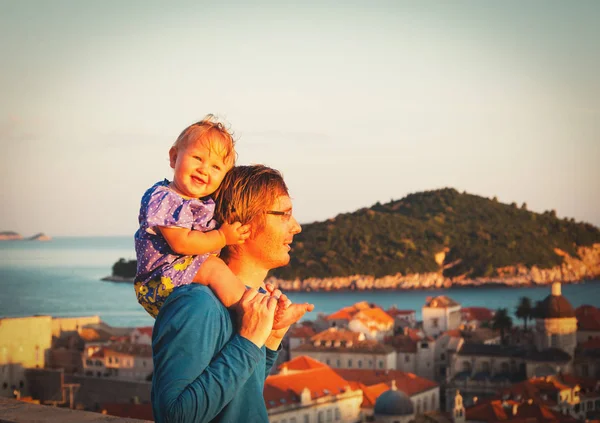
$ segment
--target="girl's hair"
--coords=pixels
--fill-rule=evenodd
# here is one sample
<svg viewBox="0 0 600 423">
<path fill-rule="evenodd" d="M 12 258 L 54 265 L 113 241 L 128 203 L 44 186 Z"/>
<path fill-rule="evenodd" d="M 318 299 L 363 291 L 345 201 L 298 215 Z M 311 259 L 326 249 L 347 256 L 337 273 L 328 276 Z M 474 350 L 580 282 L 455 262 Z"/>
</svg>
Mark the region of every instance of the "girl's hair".
<svg viewBox="0 0 600 423">
<path fill-rule="evenodd" d="M 210 150 L 223 155 L 223 162 L 231 162 L 232 167 L 235 163 L 237 154 L 235 151 L 235 141 L 232 134 L 225 124 L 212 114 L 208 114 L 201 120 L 189 126 L 183 130 L 175 142 L 172 147 L 176 149 L 184 148 L 188 145 L 190 141 L 199 141 L 206 142 Z"/>
<path fill-rule="evenodd" d="M 215 202 L 214 216 L 217 221 L 231 223 L 238 221 L 243 225 L 253 223 L 252 232 L 256 233 L 262 230 L 265 224 L 265 212 L 273 206 L 277 198 L 283 195 L 289 195 L 287 187 L 280 172 L 276 170 L 263 165 L 250 165 L 248 166 L 236 166 L 228 172 L 217 190 L 212 196 Z M 221 252 L 221 256 L 224 260 L 237 253 L 239 245 L 229 245 Z"/>
</svg>

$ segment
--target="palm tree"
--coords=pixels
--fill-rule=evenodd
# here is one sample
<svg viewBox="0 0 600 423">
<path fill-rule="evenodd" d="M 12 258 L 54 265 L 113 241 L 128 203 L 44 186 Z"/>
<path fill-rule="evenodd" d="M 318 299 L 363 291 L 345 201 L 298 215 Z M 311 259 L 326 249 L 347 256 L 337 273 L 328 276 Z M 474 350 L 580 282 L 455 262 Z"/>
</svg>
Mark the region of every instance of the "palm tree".
<svg viewBox="0 0 600 423">
<path fill-rule="evenodd" d="M 533 317 L 533 311 L 534 311 L 532 306 L 531 301 L 528 297 L 521 297 L 518 305 L 516 308 L 516 316 L 524 321 L 524 328 L 527 332 L 527 323 L 529 319 Z"/>
<path fill-rule="evenodd" d="M 496 330 L 500 330 L 502 344 L 505 344 L 505 331 L 512 329 L 512 318 L 508 314 L 507 308 L 501 308 L 497 309 L 492 320 L 492 329 Z"/>
</svg>

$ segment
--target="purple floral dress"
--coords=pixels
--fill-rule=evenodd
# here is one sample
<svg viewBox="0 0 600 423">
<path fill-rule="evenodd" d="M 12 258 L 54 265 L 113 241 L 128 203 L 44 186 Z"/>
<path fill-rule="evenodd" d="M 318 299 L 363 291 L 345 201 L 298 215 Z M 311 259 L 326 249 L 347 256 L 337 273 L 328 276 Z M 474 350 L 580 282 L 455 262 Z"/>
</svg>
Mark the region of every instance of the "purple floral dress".
<svg viewBox="0 0 600 423">
<path fill-rule="evenodd" d="M 145 192 L 142 198 L 139 216 L 139 228 L 135 235 L 135 247 L 137 258 L 137 273 L 135 278 L 134 285 L 138 301 L 151 316 L 156 317 L 161 306 L 175 287 L 191 284 L 201 264 L 212 254 L 185 256 L 177 254 L 171 249 L 159 230 L 157 226 L 186 228 L 205 232 L 215 229 L 216 223 L 213 219 L 215 203 L 210 197 L 203 199 L 185 199 L 180 196 L 169 187 L 170 181 L 166 180 L 157 183 Z"/>
</svg>

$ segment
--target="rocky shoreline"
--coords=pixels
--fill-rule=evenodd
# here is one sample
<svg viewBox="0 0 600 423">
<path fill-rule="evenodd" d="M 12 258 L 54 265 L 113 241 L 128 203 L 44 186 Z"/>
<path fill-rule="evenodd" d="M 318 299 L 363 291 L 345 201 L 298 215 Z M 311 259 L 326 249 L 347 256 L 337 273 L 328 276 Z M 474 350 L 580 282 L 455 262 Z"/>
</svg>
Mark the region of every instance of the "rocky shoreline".
<svg viewBox="0 0 600 423">
<path fill-rule="evenodd" d="M 378 278 L 368 275 L 356 275 L 344 277 L 324 278 L 310 278 L 302 280 L 283 280 L 272 277 L 267 280 L 285 291 L 292 292 L 330 291 L 381 290 L 442 289 L 462 287 L 487 287 L 491 286 L 526 287 L 548 285 L 554 282 L 569 283 L 577 283 L 582 281 L 600 278 L 600 244 L 595 244 L 589 247 L 578 247 L 578 258 L 573 257 L 561 250 L 555 249 L 556 254 L 561 255 L 565 261 L 561 265 L 546 269 L 542 269 L 535 266 L 528 268 L 522 265 L 509 266 L 497 269 L 498 276 L 471 278 L 465 275 L 453 278 L 444 277 L 441 271 L 421 274 L 403 275 L 399 273 Z"/>
</svg>

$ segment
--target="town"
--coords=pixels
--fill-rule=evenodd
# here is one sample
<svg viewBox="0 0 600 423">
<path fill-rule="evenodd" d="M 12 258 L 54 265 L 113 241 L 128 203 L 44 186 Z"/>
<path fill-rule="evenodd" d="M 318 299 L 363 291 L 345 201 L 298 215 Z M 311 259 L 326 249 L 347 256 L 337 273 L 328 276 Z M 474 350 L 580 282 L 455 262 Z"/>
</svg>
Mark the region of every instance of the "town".
<svg viewBox="0 0 600 423">
<path fill-rule="evenodd" d="M 513 320 L 506 309 L 493 310 L 483 307 L 463 307 L 448 296 L 428 297 L 421 310 L 422 321 L 417 321 L 415 310 L 383 309 L 376 304 L 361 302 L 296 325 L 289 330 L 277 363 L 265 381 L 264 398 L 271 423 L 370 422 L 455 422 L 557 422 L 600 421 L 600 309 L 589 304 L 573 308 L 558 282 L 553 284 L 547 297 L 534 306 L 524 297 L 515 312 L 523 324 Z M 152 421 L 150 393 L 153 370 L 151 341 L 152 327 L 125 328 L 108 326 L 98 316 L 74 317 L 31 316 L 15 318 L 0 318 L 0 396 L 42 407 L 77 410 Z M 0 419 L 19 420 L 3 414 L 5 406 L 0 402 Z"/>
</svg>

